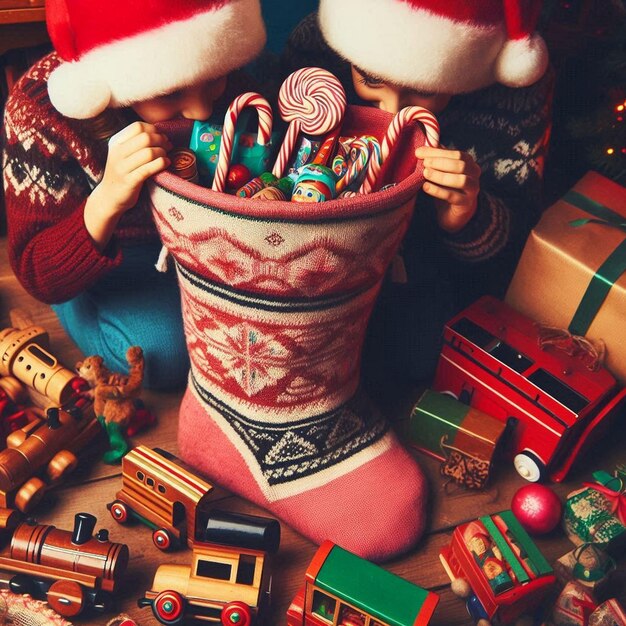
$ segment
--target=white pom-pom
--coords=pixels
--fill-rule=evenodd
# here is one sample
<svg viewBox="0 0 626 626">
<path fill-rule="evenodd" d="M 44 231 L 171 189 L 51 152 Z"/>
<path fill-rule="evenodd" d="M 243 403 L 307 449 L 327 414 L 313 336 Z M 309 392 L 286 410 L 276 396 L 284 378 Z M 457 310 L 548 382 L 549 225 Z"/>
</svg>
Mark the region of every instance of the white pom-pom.
<svg viewBox="0 0 626 626">
<path fill-rule="evenodd" d="M 548 67 L 548 51 L 545 42 L 539 35 L 535 34 L 531 37 L 507 41 L 502 48 L 496 60 L 495 71 L 496 81 L 511 87 L 522 87 L 531 85 L 542 77 Z"/>
<path fill-rule="evenodd" d="M 48 91 L 50 99 L 53 105 L 59 112 L 68 117 L 78 119 L 86 119 L 95 117 L 109 106 L 111 98 L 111 93 L 109 85 L 95 77 L 79 62 L 64 62 L 52 72 L 48 80 Z"/>
<path fill-rule="evenodd" d="M 460 578 L 455 578 L 451 583 L 451 589 L 454 594 L 458 597 L 463 598 L 468 598 L 471 594 L 472 590 L 467 580 Z"/>
</svg>

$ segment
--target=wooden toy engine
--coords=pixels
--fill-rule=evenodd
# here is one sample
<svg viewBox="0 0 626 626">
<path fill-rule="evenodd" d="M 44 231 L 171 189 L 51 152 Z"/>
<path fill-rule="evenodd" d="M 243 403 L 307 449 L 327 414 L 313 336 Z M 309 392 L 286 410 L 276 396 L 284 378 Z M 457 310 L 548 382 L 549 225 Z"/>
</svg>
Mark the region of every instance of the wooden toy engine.
<svg viewBox="0 0 626 626">
<path fill-rule="evenodd" d="M 73 531 L 61 530 L 49 525 L 40 525 L 27 522 L 19 525 L 14 532 L 8 555 L 0 556 L 0 570 L 13 574 L 9 582 L 9 589 L 15 593 L 27 593 L 37 598 L 45 599 L 56 612 L 66 617 L 73 617 L 88 607 L 98 612 L 105 612 L 111 609 L 113 604 L 113 595 L 126 570 L 129 558 L 129 551 L 126 545 L 109 541 L 107 530 L 100 530 L 94 537 L 93 532 L 97 519 L 88 513 L 77 513 Z"/>
<path fill-rule="evenodd" d="M 28 512 L 38 503 L 47 488 L 73 470 L 78 462 L 77 453 L 100 432 L 101 428 L 92 412 L 83 416 L 81 411 L 77 406 L 67 410 L 52 407 L 47 410 L 47 419 L 37 419 L 7 436 L 7 448 L 0 452 L 0 507 L 16 508 L 23 512 Z"/>
<path fill-rule="evenodd" d="M 0 331 L 0 375 L 14 377 L 56 405 L 64 405 L 76 394 L 76 386 L 81 380 L 75 373 L 61 365 L 56 358 L 47 351 L 49 341 L 47 332 L 42 327 L 30 326 L 22 329 L 8 328 Z"/>
</svg>

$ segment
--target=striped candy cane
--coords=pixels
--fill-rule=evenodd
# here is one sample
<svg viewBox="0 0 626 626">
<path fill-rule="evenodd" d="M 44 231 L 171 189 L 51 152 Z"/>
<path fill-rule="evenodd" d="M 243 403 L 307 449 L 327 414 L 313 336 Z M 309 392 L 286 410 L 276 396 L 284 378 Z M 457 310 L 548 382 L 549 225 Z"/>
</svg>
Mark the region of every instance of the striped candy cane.
<svg viewBox="0 0 626 626">
<path fill-rule="evenodd" d="M 242 110 L 250 106 L 254 107 L 258 114 L 258 125 L 257 144 L 266 145 L 271 139 L 273 119 L 271 107 L 267 100 L 257 93 L 247 92 L 237 97 L 228 108 L 224 120 L 223 132 L 221 142 L 217 165 L 212 187 L 214 191 L 223 192 L 225 187 L 226 179 L 230 165 L 238 116 Z"/>
<path fill-rule="evenodd" d="M 428 110 L 422 107 L 416 106 L 411 106 L 403 109 L 396 114 L 388 128 L 384 137 L 381 147 L 380 159 L 370 159 L 366 177 L 358 192 L 362 194 L 370 193 L 374 187 L 382 166 L 398 139 L 402 131 L 406 125 L 414 120 L 418 121 L 424 126 L 426 137 L 426 145 L 436 148 L 439 144 L 439 125 L 435 116 Z"/>
<path fill-rule="evenodd" d="M 272 172 L 278 178 L 282 177 L 300 132 L 318 135 L 329 133 L 341 124 L 345 112 L 346 102 L 345 92 L 339 80 L 331 73 L 320 68 L 308 68 L 298 70 L 290 75 L 282 85 L 279 94 L 278 103 L 282 119 L 290 123 Z"/>
</svg>

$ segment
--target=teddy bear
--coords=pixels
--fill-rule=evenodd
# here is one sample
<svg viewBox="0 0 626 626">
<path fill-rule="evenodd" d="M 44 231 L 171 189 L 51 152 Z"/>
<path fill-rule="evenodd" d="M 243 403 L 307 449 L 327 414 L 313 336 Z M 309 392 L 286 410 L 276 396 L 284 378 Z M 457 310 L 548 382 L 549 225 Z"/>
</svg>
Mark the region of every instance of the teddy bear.
<svg viewBox="0 0 626 626">
<path fill-rule="evenodd" d="M 126 357 L 129 367 L 128 375 L 111 372 L 104 364 L 103 358 L 98 355 L 89 356 L 76 364 L 77 373 L 90 385 L 89 395 L 93 398 L 95 415 L 108 434 L 110 447 L 103 457 L 105 462 L 112 464 L 119 462 L 129 449 L 124 433 L 134 434 L 139 428 L 133 422 L 139 413 L 147 413 L 137 400 L 142 388 L 144 369 L 144 358 L 142 349 L 138 346 L 132 346 L 127 350 Z"/>
</svg>

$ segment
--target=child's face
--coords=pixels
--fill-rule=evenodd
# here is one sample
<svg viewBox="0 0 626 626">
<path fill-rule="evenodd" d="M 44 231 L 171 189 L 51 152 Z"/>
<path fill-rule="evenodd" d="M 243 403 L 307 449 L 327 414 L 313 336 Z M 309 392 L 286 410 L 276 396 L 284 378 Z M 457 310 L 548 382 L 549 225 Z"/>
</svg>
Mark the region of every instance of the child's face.
<svg viewBox="0 0 626 626">
<path fill-rule="evenodd" d="M 383 79 L 369 75 L 353 65 L 352 70 L 353 83 L 358 96 L 364 100 L 376 103 L 379 108 L 388 112 L 395 114 L 405 107 L 414 105 L 421 106 L 435 113 L 442 111 L 447 105 L 451 97 L 449 94 L 427 93 L 385 82 Z"/>
<path fill-rule="evenodd" d="M 132 107 L 142 120 L 151 123 L 160 122 L 177 118 L 183 118 L 202 121 L 209 118 L 213 110 L 213 103 L 223 94 L 226 84 L 226 76 L 221 78 L 205 82 L 178 90 L 169 94 L 133 104 Z"/>
</svg>

